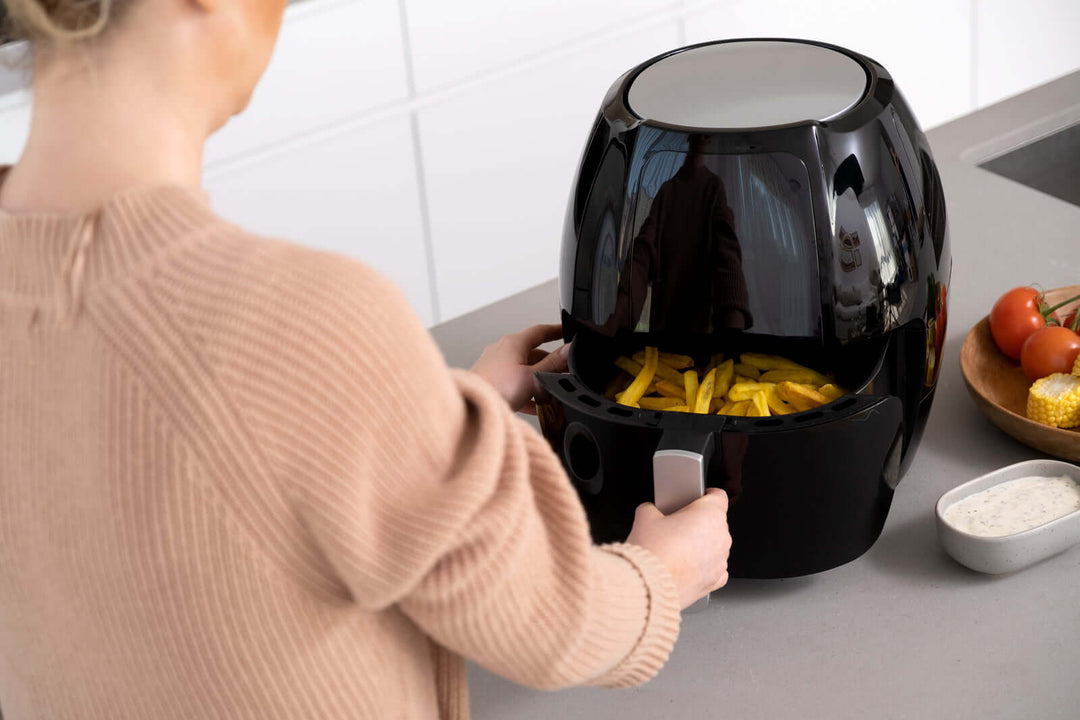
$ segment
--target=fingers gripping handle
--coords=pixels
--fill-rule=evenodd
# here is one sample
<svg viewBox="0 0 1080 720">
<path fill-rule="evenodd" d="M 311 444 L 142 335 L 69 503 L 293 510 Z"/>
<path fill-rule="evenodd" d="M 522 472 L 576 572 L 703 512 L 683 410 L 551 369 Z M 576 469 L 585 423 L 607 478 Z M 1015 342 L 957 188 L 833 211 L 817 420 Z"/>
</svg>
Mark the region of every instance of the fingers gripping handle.
<svg viewBox="0 0 1080 720">
<path fill-rule="evenodd" d="M 654 503 L 663 514 L 669 515 L 704 495 L 707 470 L 714 453 L 715 443 L 710 433 L 668 432 L 664 434 L 653 457 Z M 685 612 L 696 612 L 705 608 L 710 600 L 708 594 L 687 608 Z"/>
</svg>

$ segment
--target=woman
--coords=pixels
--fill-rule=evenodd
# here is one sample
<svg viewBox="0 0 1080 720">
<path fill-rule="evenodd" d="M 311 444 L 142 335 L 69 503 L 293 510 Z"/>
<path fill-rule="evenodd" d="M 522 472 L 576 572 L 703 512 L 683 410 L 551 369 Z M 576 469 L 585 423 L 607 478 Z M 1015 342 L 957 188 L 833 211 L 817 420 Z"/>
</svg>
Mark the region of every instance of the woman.
<svg viewBox="0 0 1080 720">
<path fill-rule="evenodd" d="M 6 718 L 423 718 L 468 716 L 463 656 L 517 681 L 546 689 L 588 683 L 622 687 L 646 681 L 663 665 L 677 634 L 679 609 L 727 580 L 726 496 L 717 491 L 668 518 L 642 505 L 628 543 L 595 548 L 573 489 L 542 439 L 511 412 L 530 401 L 534 369 L 562 370 L 564 352 L 525 364 L 558 328 L 535 327 L 488 348 L 472 373 L 450 370 L 398 291 L 373 271 L 347 259 L 249 235 L 213 215 L 199 186 L 204 140 L 244 106 L 271 55 L 285 0 L 5 0 L 13 20 L 34 41 L 35 104 L 30 138 L 20 161 L 0 174 L 0 700 Z"/>
</svg>

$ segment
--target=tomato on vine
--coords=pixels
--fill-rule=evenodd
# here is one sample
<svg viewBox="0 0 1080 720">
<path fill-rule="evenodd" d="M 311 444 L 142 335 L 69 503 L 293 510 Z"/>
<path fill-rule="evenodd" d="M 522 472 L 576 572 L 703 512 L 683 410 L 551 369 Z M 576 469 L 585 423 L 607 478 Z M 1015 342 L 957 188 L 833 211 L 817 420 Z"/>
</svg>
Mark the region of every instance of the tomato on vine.
<svg viewBox="0 0 1080 720">
<path fill-rule="evenodd" d="M 989 321 L 991 333 L 998 348 L 1006 355 L 1014 359 L 1020 359 L 1021 349 L 1025 341 L 1036 331 L 1046 326 L 1051 311 L 1044 299 L 1042 293 L 1032 287 L 1018 287 L 1007 292 L 996 301 L 990 312 Z"/>
<path fill-rule="evenodd" d="M 1021 365 L 1028 378 L 1035 380 L 1057 373 L 1070 373 L 1077 357 L 1080 353 L 1080 336 L 1068 327 L 1054 326 L 1046 326 L 1032 333 L 1023 344 L 1021 351 Z"/>
</svg>

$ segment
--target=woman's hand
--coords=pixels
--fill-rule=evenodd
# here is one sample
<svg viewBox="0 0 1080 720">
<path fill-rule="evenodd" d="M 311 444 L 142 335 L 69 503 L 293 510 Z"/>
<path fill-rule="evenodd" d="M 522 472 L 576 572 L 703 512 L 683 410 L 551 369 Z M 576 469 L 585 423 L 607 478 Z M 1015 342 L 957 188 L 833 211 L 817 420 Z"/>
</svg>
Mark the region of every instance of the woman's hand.
<svg viewBox="0 0 1080 720">
<path fill-rule="evenodd" d="M 727 564 L 732 541 L 727 524 L 728 497 L 722 489 L 707 488 L 705 495 L 666 517 L 651 503 L 643 503 L 637 509 L 632 529 L 627 541 L 649 550 L 663 562 L 672 574 L 679 596 L 681 605 L 684 609 L 706 594 L 725 585 L 728 579 Z"/>
<path fill-rule="evenodd" d="M 563 333 L 559 324 L 540 324 L 504 337 L 486 348 L 472 368 L 473 372 L 487 380 L 505 398 L 512 409 L 530 414 L 536 414 L 534 396 L 538 388 L 535 378 L 536 372 L 564 372 L 567 368 L 567 353 L 570 345 L 564 345 L 554 352 L 549 353 L 539 349 L 539 345 L 559 339 Z"/>
</svg>

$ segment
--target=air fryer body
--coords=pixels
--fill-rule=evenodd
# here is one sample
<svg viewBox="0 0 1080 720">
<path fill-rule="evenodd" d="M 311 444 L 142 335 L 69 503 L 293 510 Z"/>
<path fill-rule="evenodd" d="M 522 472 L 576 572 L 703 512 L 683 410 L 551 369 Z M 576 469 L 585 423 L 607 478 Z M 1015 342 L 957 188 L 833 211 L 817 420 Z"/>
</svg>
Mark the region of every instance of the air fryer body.
<svg viewBox="0 0 1080 720">
<path fill-rule="evenodd" d="M 886 70 L 870 59 L 836 47 L 792 40 L 708 42 L 652 59 L 619 78 L 607 94 L 586 145 L 567 213 L 560 272 L 564 335 L 573 345 L 570 376 L 543 376 L 542 427 L 579 490 L 597 541 L 624 540 L 637 504 L 653 499 L 650 459 L 664 432 L 680 429 L 711 435 L 717 451 L 706 482 L 729 491 L 733 576 L 780 577 L 819 571 L 852 560 L 871 546 L 883 526 L 893 491 L 915 452 L 935 389 L 944 334 L 946 289 L 951 268 L 942 189 L 927 141 Z M 599 394 L 612 373 L 612 358 L 647 345 L 706 358 L 709 352 L 771 351 L 834 373 L 854 393 L 815 412 L 765 419 L 688 416 L 623 408 Z M 847 106 L 833 116 L 763 126 L 705 127 L 643 117 L 635 112 L 635 97 L 665 62 L 694 55 L 724 71 L 743 47 L 754 53 L 795 48 L 819 54 L 862 83 Z M 646 103 L 663 109 L 667 89 L 679 77 L 663 79 Z M 698 105 L 725 104 L 723 93 Z"/>
</svg>

